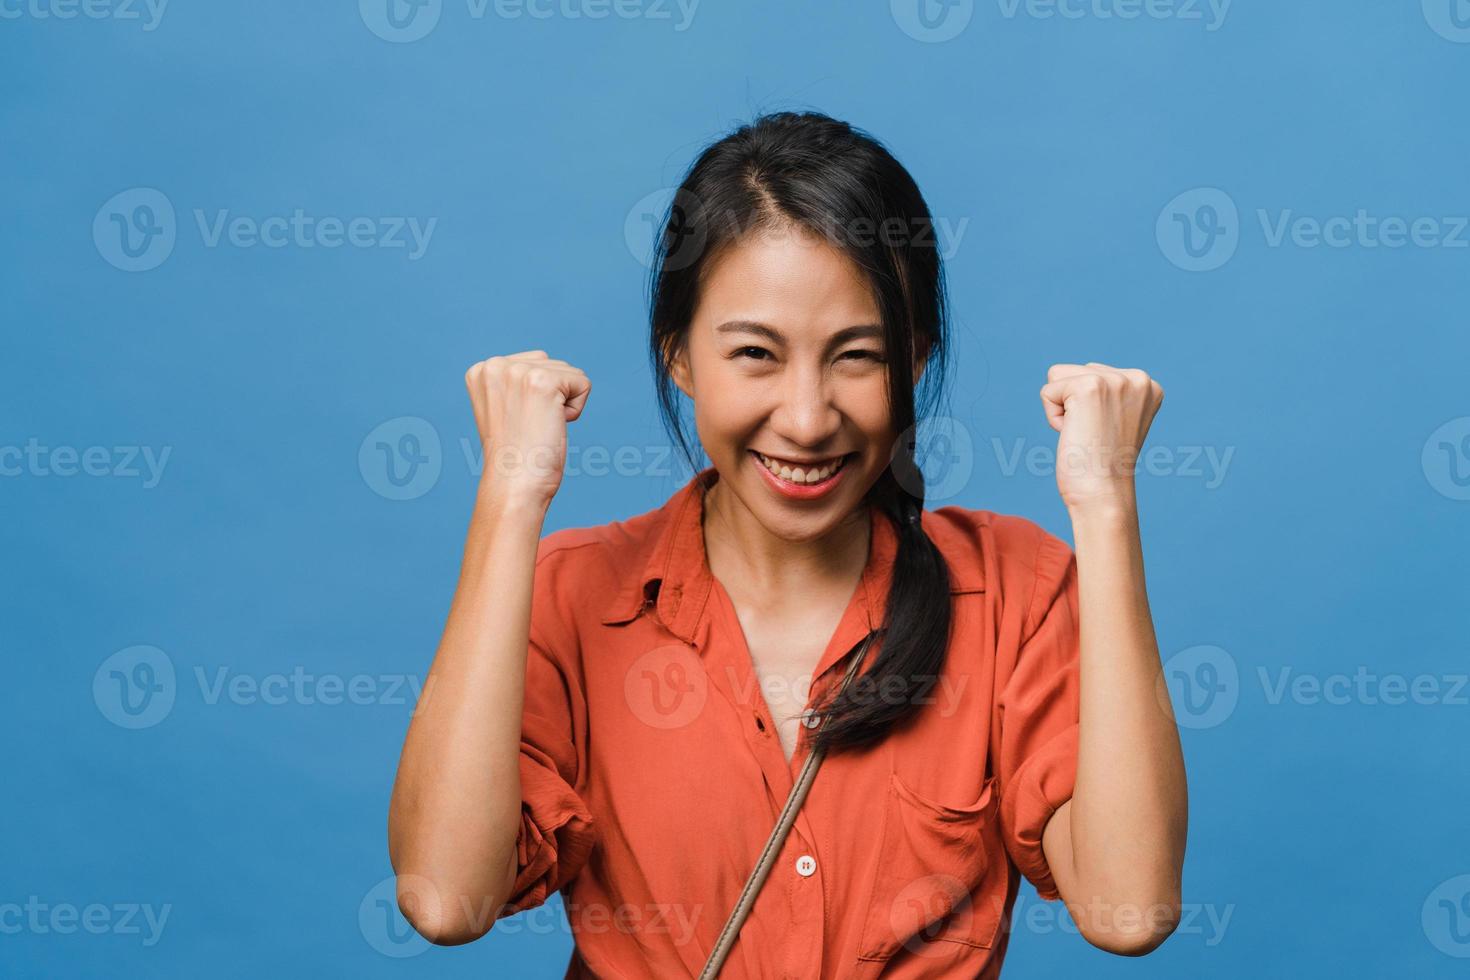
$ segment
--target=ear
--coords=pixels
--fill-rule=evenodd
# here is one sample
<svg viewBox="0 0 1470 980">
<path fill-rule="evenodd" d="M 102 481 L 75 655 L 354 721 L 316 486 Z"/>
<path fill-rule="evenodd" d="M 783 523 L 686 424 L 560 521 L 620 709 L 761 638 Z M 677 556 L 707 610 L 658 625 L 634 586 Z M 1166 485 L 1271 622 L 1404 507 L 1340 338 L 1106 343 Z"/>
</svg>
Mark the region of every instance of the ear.
<svg viewBox="0 0 1470 980">
<path fill-rule="evenodd" d="M 688 344 L 681 344 L 677 354 L 671 358 L 666 358 L 666 363 L 671 377 L 680 390 L 687 396 L 693 399 L 693 387 L 691 373 L 688 362 Z"/>
</svg>

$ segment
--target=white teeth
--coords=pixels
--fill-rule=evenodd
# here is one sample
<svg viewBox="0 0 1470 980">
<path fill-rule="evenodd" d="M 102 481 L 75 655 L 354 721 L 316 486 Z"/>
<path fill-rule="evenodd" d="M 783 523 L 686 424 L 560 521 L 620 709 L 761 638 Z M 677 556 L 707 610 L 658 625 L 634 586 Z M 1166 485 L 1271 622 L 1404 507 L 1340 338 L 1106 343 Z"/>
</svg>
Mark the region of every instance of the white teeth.
<svg viewBox="0 0 1470 980">
<path fill-rule="evenodd" d="M 793 467 L 776 461 L 757 452 L 758 457 L 769 471 L 790 482 L 812 484 L 819 483 L 827 479 L 843 465 L 846 457 L 814 468 Z"/>
</svg>

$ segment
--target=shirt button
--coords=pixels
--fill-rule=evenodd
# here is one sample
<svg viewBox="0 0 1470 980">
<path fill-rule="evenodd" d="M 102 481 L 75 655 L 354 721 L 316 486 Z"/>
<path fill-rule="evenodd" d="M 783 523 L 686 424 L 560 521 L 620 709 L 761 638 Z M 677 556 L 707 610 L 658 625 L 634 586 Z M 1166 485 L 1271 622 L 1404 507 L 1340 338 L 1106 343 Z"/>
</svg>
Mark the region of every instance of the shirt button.
<svg viewBox="0 0 1470 980">
<path fill-rule="evenodd" d="M 813 712 L 807 714 L 802 723 L 809 729 L 815 729 L 820 723 L 821 716 L 817 713 Z"/>
<path fill-rule="evenodd" d="M 804 877 L 809 877 L 816 872 L 816 860 L 810 855 L 802 855 L 796 861 L 795 867 L 798 873 Z"/>
</svg>

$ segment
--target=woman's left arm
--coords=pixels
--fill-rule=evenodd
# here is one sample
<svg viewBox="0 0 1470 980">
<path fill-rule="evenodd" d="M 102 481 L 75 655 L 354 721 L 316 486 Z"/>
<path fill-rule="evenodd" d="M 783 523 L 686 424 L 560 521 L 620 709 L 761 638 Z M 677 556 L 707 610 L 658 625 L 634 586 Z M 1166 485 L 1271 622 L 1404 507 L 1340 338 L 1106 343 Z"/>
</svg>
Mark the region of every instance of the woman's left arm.
<svg viewBox="0 0 1470 980">
<path fill-rule="evenodd" d="M 1073 525 L 1080 627 L 1080 709 L 1077 767 L 1073 795 L 1048 821 L 1041 844 L 1061 896 L 1084 938 L 1097 947 L 1124 955 L 1143 955 L 1161 944 L 1178 924 L 1187 822 L 1186 778 L 1177 726 L 1161 680 L 1161 665 L 1147 598 L 1134 483 L 1134 466 L 1151 422 L 1163 399 L 1163 389 L 1143 371 L 1094 363 L 1052 365 L 1041 394 L 1049 422 L 1059 433 L 1056 478 Z"/>
</svg>

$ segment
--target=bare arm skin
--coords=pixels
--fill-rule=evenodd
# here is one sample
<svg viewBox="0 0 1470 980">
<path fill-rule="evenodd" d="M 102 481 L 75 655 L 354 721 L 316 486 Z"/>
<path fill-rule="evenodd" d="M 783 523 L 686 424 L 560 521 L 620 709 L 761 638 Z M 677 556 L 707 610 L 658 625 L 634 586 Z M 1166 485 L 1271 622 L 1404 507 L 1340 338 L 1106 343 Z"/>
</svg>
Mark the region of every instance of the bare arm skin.
<svg viewBox="0 0 1470 980">
<path fill-rule="evenodd" d="M 1061 434 L 1056 475 L 1073 524 L 1078 581 L 1080 628 L 1080 726 L 1076 782 L 1072 798 L 1058 809 L 1044 829 L 1042 845 L 1061 896 L 1084 937 L 1095 946 L 1122 955 L 1145 955 L 1164 941 L 1178 925 L 1187 822 L 1186 777 L 1177 727 L 1167 698 L 1162 696 L 1161 665 L 1147 598 L 1132 466 L 1162 397 L 1162 389 L 1142 371 L 1114 369 L 1094 362 L 1084 365 L 1053 365 L 1042 394 L 1052 424 Z"/>
<path fill-rule="evenodd" d="M 537 350 L 479 362 L 466 376 L 486 456 L 457 586 L 443 634 L 402 750 L 388 817 L 389 855 L 398 880 L 399 908 L 418 932 L 437 945 L 454 945 L 473 941 L 488 932 L 513 887 L 517 871 L 516 839 L 521 817 L 519 751 L 535 565 L 545 514 L 559 483 L 565 458 L 566 423 L 579 415 L 591 385 L 580 371 Z"/>
</svg>

